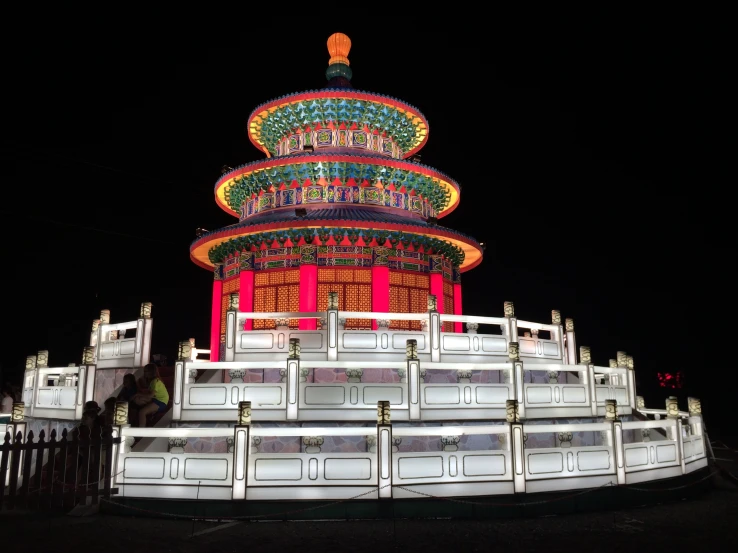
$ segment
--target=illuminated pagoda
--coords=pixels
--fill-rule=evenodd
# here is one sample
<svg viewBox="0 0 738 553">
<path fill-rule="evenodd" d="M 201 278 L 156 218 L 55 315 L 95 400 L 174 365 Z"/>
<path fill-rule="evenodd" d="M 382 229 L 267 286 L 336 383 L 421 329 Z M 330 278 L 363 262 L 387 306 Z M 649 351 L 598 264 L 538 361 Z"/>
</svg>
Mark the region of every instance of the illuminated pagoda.
<svg viewBox="0 0 738 553">
<path fill-rule="evenodd" d="M 436 223 L 458 205 L 461 188 L 449 177 L 414 160 L 428 138 L 428 122 L 417 109 L 394 98 L 352 89 L 348 36 L 334 33 L 328 40 L 330 56 L 327 88 L 284 96 L 256 108 L 248 118 L 247 135 L 268 159 L 228 170 L 215 184 L 216 203 L 240 220 L 229 227 L 199 235 L 189 250 L 194 263 L 214 271 L 212 313 L 209 349 L 196 348 L 194 337 L 180 342 L 174 366 L 159 366 L 159 377 L 168 393 L 166 408 L 148 416 L 120 394 L 129 375 L 140 378 L 151 359 L 152 303 L 143 302 L 137 320 L 113 323 L 109 309 L 95 319 L 80 365 L 51 366 L 46 349 L 27 358 L 22 399 L 1 422 L 0 485 L 32 495 L 60 477 L 54 463 L 16 455 L 22 447 L 39 451 L 49 445 L 33 439 L 72 431 L 101 406 L 111 440 L 104 460 L 75 481 L 81 499 L 98 492 L 124 505 L 129 499 L 223 501 L 238 514 L 239 504 L 265 502 L 349 500 L 337 509 L 354 509 L 354 501 L 532 494 L 631 485 L 683 477 L 698 479 L 708 463 L 701 400 L 690 396 L 684 412 L 673 395 L 659 408 L 646 408 L 644 397 L 637 395 L 634 357 L 621 350 L 599 365 L 588 346 L 578 345 L 573 321 L 554 309 L 548 322 L 527 321 L 517 316 L 512 302 L 505 302 L 497 316 L 462 314 L 460 274 L 481 263 L 483 246 L 473 239 Z M 147 512 L 174 512 L 157 504 Z M 102 492 L 89 489 L 103 481 Z M 356 507 L 359 518 L 369 512 Z"/>
<path fill-rule="evenodd" d="M 352 71 L 348 59 L 351 42 L 345 34 L 337 33 L 328 38 L 329 62 L 326 88 L 287 95 L 258 106 L 248 118 L 247 130 L 250 141 L 268 157 L 225 172 L 215 185 L 215 201 L 224 210 L 240 219 L 236 224 L 202 235 L 191 245 L 190 256 L 195 263 L 214 272 L 211 338 L 211 361 L 223 360 L 226 329 L 225 318 L 233 294 L 237 293 L 240 312 L 309 312 L 326 311 L 329 291 L 338 292 L 339 309 L 348 311 L 426 313 L 429 294 L 436 296 L 439 313 L 462 314 L 460 275 L 482 262 L 482 247 L 475 239 L 436 223 L 459 205 L 461 187 L 444 173 L 413 160 L 428 140 L 429 124 L 418 108 L 388 96 L 355 90 L 351 84 Z M 306 330 L 320 328 L 320 319 L 290 319 L 289 328 Z M 245 330 L 274 328 L 275 320 L 247 320 Z M 346 320 L 345 328 L 377 328 L 377 320 Z M 390 329 L 420 330 L 419 321 L 390 321 Z M 461 332 L 461 323 L 446 323 L 446 331 Z"/>
</svg>

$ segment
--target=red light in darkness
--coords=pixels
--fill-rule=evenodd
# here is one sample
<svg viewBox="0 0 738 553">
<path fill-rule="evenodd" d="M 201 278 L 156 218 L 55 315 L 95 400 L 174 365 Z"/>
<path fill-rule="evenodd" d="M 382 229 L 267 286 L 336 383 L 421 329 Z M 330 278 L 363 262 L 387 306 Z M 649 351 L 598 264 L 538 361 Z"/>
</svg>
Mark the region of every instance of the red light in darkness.
<svg viewBox="0 0 738 553">
<path fill-rule="evenodd" d="M 659 382 L 659 386 L 666 388 L 677 389 L 682 388 L 683 380 L 683 376 L 681 371 L 677 371 L 676 373 L 657 373 L 657 377 Z"/>
</svg>

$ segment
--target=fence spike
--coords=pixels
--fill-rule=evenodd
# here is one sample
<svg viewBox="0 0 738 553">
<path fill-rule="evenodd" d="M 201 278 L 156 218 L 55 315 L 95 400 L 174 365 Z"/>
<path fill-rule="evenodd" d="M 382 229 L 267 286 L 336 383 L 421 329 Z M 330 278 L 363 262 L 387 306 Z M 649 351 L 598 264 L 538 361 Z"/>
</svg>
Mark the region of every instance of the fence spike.
<svg viewBox="0 0 738 553">
<path fill-rule="evenodd" d="M 42 428 L 39 434 L 39 441 L 42 442 L 44 441 L 45 437 L 45 432 Z"/>
<path fill-rule="evenodd" d="M 33 430 L 29 430 L 29 431 L 26 437 L 26 443 L 33 443 L 33 441 L 34 435 Z"/>
</svg>

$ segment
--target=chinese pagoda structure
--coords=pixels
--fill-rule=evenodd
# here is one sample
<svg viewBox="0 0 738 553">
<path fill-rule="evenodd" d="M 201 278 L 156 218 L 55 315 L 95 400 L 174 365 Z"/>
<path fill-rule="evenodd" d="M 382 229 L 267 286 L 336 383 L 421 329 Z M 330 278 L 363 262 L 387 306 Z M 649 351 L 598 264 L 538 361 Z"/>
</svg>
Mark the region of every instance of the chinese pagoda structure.
<svg viewBox="0 0 738 553">
<path fill-rule="evenodd" d="M 307 312 L 326 311 L 329 291 L 338 293 L 338 309 L 350 311 L 413 313 L 426 313 L 428 294 L 435 296 L 439 313 L 462 314 L 461 274 L 482 262 L 482 246 L 475 239 L 436 223 L 455 209 L 460 201 L 460 185 L 444 173 L 415 161 L 428 138 L 429 126 L 425 116 L 415 107 L 395 98 L 353 89 L 348 55 L 352 43 L 345 34 L 336 33 L 327 40 L 330 57 L 325 88 L 286 95 L 258 106 L 248 117 L 247 130 L 250 140 L 268 158 L 227 171 L 215 184 L 215 200 L 222 209 L 240 220 L 235 224 L 200 236 L 190 247 L 191 260 L 214 273 L 210 350 L 212 361 L 224 360 L 226 313 L 234 293 L 238 295 L 238 309 L 242 312 Z M 290 319 L 289 328 L 306 330 L 318 328 L 322 321 Z M 346 320 L 346 328 L 377 328 L 377 320 Z M 246 329 L 274 328 L 275 320 L 248 320 Z M 391 321 L 390 329 L 420 329 L 419 322 Z M 448 330 L 461 331 L 461 323 L 447 323 Z"/>
</svg>

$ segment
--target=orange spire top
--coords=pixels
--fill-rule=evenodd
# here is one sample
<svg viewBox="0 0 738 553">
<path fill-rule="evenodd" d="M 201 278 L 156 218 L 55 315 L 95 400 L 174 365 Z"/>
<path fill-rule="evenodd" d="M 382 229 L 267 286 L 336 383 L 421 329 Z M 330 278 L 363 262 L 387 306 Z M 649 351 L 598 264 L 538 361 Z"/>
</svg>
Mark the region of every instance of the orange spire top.
<svg viewBox="0 0 738 553">
<path fill-rule="evenodd" d="M 351 47 L 351 41 L 348 36 L 342 33 L 335 33 L 329 37 L 327 42 L 328 50 L 331 56 L 329 61 L 329 65 L 340 63 L 347 65 L 350 65 L 347 57 Z"/>
</svg>

